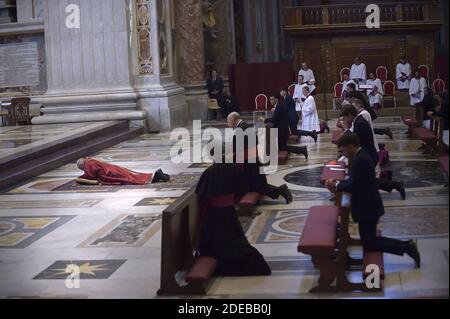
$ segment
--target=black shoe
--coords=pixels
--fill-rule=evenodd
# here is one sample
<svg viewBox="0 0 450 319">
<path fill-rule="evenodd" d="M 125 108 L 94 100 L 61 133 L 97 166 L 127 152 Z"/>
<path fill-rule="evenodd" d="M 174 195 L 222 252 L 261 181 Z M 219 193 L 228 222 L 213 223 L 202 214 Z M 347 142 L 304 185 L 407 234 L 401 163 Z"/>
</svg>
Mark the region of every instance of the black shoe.
<svg viewBox="0 0 450 319">
<path fill-rule="evenodd" d="M 399 193 L 400 193 L 402 200 L 406 200 L 406 193 L 404 185 L 404 184 L 403 180 L 402 182 L 399 182 L 397 187 L 396 188 Z"/>
<path fill-rule="evenodd" d="M 407 254 L 413 259 L 415 263 L 417 268 L 420 268 L 421 266 L 421 257 L 416 244 L 413 240 L 410 240 L 408 243 L 408 250 Z"/>
<path fill-rule="evenodd" d="M 315 131 L 314 130 L 311 134 L 311 136 L 314 140 L 315 143 L 317 143 L 318 135 L 319 134 Z"/>
<path fill-rule="evenodd" d="M 162 181 L 162 182 L 166 182 L 170 181 L 170 175 L 166 174 L 160 169 L 159 169 L 154 173 L 154 177 L 152 183 L 156 183 Z"/>
<path fill-rule="evenodd" d="M 427 148 L 426 144 L 425 143 L 421 143 L 423 144 L 418 148 L 419 152 L 421 150 L 426 150 Z"/>
<path fill-rule="evenodd" d="M 302 147 L 301 155 L 302 153 L 305 157 L 305 159 L 308 159 L 309 155 L 308 152 L 307 147 Z"/>
<path fill-rule="evenodd" d="M 388 128 L 387 127 L 385 135 L 386 134 L 392 141 L 393 139 L 393 134 L 390 128 Z"/>
<path fill-rule="evenodd" d="M 280 195 L 284 198 L 285 198 L 287 204 L 290 204 L 293 200 L 292 194 L 290 190 L 288 188 L 286 184 L 280 186 Z"/>
</svg>

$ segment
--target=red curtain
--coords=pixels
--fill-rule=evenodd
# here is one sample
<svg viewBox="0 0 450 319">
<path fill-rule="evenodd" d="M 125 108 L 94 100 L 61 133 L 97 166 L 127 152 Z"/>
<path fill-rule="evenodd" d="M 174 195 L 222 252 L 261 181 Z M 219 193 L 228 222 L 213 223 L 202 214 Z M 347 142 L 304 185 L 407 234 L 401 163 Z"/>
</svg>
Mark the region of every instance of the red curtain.
<svg viewBox="0 0 450 319">
<path fill-rule="evenodd" d="M 280 63 L 262 63 L 240 64 L 234 64 L 230 66 L 230 87 L 231 93 L 238 101 L 241 111 L 251 111 L 255 109 L 255 97 L 259 94 L 265 94 L 269 97 L 272 93 L 278 93 L 281 88 L 286 87 L 286 88 L 294 82 L 295 76 L 292 62 L 282 62 Z"/>
</svg>

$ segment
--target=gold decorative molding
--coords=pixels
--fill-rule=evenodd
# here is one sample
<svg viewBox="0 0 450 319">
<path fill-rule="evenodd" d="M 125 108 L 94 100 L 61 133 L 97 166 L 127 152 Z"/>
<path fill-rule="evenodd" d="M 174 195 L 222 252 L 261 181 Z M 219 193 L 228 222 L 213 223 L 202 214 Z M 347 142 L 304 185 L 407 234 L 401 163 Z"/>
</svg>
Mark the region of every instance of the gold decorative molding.
<svg viewBox="0 0 450 319">
<path fill-rule="evenodd" d="M 136 7 L 137 17 L 136 21 L 137 31 L 138 58 L 139 66 L 139 75 L 146 75 L 153 74 L 153 64 L 151 50 L 151 43 L 150 10 L 150 0 L 136 0 Z"/>
</svg>

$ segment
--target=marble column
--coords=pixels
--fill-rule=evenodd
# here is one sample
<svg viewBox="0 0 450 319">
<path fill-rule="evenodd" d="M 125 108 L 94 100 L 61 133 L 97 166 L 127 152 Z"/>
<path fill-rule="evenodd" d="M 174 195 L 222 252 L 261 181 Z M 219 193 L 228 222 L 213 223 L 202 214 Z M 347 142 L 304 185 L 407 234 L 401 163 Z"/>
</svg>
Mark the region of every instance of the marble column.
<svg viewBox="0 0 450 319">
<path fill-rule="evenodd" d="M 127 1 L 121 0 L 44 0 L 44 14 L 48 89 L 45 94 L 32 98 L 37 103 L 43 104 L 43 116 L 33 118 L 32 123 L 37 124 L 91 121 L 108 120 L 134 120 L 143 125 L 147 115 L 142 111 L 136 109 L 136 94 L 132 86 L 132 77 L 130 73 L 129 57 L 129 26 L 127 14 Z M 66 12 L 69 4 L 77 6 L 79 11 L 80 28 L 70 28 L 66 22 L 71 12 Z"/>
<path fill-rule="evenodd" d="M 130 51 L 133 58 L 133 77 L 134 87 L 137 94 L 137 104 L 139 109 L 145 110 L 148 115 L 148 119 L 150 131 L 167 131 L 186 125 L 188 113 L 184 88 L 175 83 L 174 74 L 175 70 L 174 65 L 172 33 L 172 16 L 173 4 L 171 0 L 133 0 L 132 14 L 134 27 L 131 36 L 133 44 Z"/>
<path fill-rule="evenodd" d="M 176 41 L 177 49 L 176 47 L 178 66 L 177 64 L 178 82 L 186 89 L 186 97 L 189 107 L 190 115 L 192 119 L 205 119 L 207 112 L 207 95 L 205 79 L 205 56 L 202 7 L 202 0 L 174 0 L 175 8 L 174 12 L 176 23 L 175 27 Z"/>
</svg>

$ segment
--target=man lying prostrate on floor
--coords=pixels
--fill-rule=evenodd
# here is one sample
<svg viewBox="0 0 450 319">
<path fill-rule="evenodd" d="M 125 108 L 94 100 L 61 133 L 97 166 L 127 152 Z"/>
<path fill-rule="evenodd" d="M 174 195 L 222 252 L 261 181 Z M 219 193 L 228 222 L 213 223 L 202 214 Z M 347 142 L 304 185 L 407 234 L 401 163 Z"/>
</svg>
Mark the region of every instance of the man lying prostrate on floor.
<svg viewBox="0 0 450 319">
<path fill-rule="evenodd" d="M 243 152 L 247 154 L 247 158 L 244 157 L 244 163 L 238 163 L 238 165 L 241 169 L 246 183 L 245 192 L 255 192 L 269 197 L 273 199 L 277 199 L 281 196 L 286 200 L 287 204 L 292 203 L 292 195 L 286 184 L 284 184 L 278 187 L 272 185 L 268 183 L 266 175 L 259 172 L 262 165 L 258 158 L 256 153 L 253 151 L 258 144 L 258 140 L 256 131 L 253 126 L 243 121 L 238 113 L 234 112 L 229 115 L 227 119 L 228 127 L 236 130 L 238 129 L 242 129 L 242 133 L 256 136 L 255 137 L 255 145 L 249 147 L 249 142 L 247 137 L 245 137 L 243 148 L 242 150 L 237 150 L 237 130 L 233 138 L 233 152 L 236 157 L 238 152 Z M 252 156 L 256 156 L 256 160 L 248 160 Z"/>
<path fill-rule="evenodd" d="M 377 188 L 377 181 L 375 175 L 374 164 L 369 153 L 360 146 L 360 142 L 358 136 L 353 133 L 346 133 L 338 142 L 339 151 L 351 161 L 351 166 L 349 173 L 349 179 L 343 181 L 327 180 L 326 185 L 330 191 L 334 193 L 339 192 L 351 193 L 351 210 L 353 220 L 358 224 L 360 237 L 365 251 L 370 252 L 383 252 L 402 256 L 407 253 L 414 261 L 417 267 L 420 268 L 421 258 L 414 240 L 405 241 L 389 238 L 377 236 L 377 225 L 381 216 L 383 216 L 385 212 L 381 196 Z"/>
<path fill-rule="evenodd" d="M 88 184 L 119 185 L 145 185 L 150 183 L 165 182 L 170 181 L 170 176 L 159 169 L 154 173 L 140 173 L 102 161 L 92 158 L 82 158 L 77 161 L 77 165 L 80 170 L 84 171 L 84 174 L 77 179 L 77 182 L 81 184 Z"/>
</svg>

